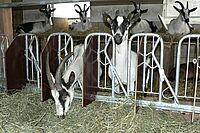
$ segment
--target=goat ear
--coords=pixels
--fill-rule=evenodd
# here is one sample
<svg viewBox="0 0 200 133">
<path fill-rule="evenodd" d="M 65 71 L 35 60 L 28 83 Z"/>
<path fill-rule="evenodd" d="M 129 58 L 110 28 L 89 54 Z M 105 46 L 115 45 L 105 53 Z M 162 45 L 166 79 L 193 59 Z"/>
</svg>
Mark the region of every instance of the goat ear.
<svg viewBox="0 0 200 133">
<path fill-rule="evenodd" d="M 75 78 L 75 73 L 72 71 L 70 74 L 69 79 L 69 83 L 72 84 L 74 82 Z"/>
<path fill-rule="evenodd" d="M 118 16 L 119 16 L 120 12 L 119 14 L 119 10 L 116 10 L 115 15 Z"/>
<path fill-rule="evenodd" d="M 141 14 L 145 13 L 149 10 L 147 9 L 143 10 L 141 10 Z"/>
<path fill-rule="evenodd" d="M 192 12 L 196 10 L 198 8 L 196 7 L 194 8 L 189 10 L 189 12 Z"/>
<path fill-rule="evenodd" d="M 112 19 L 110 16 L 109 14 L 108 16 L 108 14 L 104 12 L 103 15 L 103 22 L 107 25 L 105 26 L 109 26 L 107 24 L 111 25 Z"/>
<path fill-rule="evenodd" d="M 176 11 L 180 12 L 180 8 L 179 10 L 176 6 L 172 6 L 174 7 Z"/>
<path fill-rule="evenodd" d="M 53 12 L 57 9 L 55 8 L 51 9 L 50 8 L 50 12 Z"/>
</svg>

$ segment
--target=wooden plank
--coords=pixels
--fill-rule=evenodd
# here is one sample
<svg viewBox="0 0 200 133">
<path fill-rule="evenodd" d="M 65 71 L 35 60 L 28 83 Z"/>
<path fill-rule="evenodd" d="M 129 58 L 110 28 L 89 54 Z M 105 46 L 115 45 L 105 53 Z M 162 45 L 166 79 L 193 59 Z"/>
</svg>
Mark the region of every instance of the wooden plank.
<svg viewBox="0 0 200 133">
<path fill-rule="evenodd" d="M 121 1 L 117 0 L 34 0 L 36 1 L 24 2 L 12 2 L 8 3 L 0 4 L 0 8 L 8 8 L 19 7 L 32 6 L 48 4 L 65 3 L 82 2 L 86 2 L 90 1 L 92 4 L 93 5 L 106 5 L 110 4 L 113 5 L 117 3 L 120 4 L 129 4 L 129 0 L 122 0 L 124 1 L 120 0 Z M 163 0 L 133 0 L 138 3 L 141 2 L 143 4 L 162 4 Z"/>
<path fill-rule="evenodd" d="M 96 98 L 97 93 L 99 89 L 98 86 L 98 77 L 97 79 L 98 73 L 97 69 L 98 67 L 97 58 L 97 54 L 93 51 L 97 51 L 98 47 L 97 42 L 97 37 L 93 37 L 84 53 L 83 58 L 84 63 L 83 69 L 84 67 L 83 76 L 84 74 L 83 81 L 83 102 L 82 102 L 84 107 L 93 102 Z"/>
<path fill-rule="evenodd" d="M 9 47 L 6 52 L 6 71 L 7 89 L 10 93 L 11 92 L 19 90 L 23 89 L 22 88 L 26 83 L 26 69 L 25 58 L 24 54 L 25 46 L 24 41 L 25 43 L 25 38 L 22 36 L 20 36 L 15 38 Z"/>
<path fill-rule="evenodd" d="M 12 18 L 12 9 L 6 8 L 8 9 L 0 9 L 0 18 L 1 22 L 0 27 L 0 32 L 4 33 L 7 37 L 8 35 L 9 40 L 12 41 L 13 37 L 13 33 Z M 10 2 L 12 0 L 0 0 L 0 3 Z"/>
</svg>

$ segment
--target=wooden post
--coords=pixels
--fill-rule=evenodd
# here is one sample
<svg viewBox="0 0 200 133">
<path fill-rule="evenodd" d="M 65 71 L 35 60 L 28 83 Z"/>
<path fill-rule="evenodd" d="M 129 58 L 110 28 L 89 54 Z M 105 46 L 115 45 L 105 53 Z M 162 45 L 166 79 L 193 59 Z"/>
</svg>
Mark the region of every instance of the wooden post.
<svg viewBox="0 0 200 133">
<path fill-rule="evenodd" d="M 11 42 L 13 38 L 13 32 L 12 17 L 12 9 L 10 8 L 0 8 L 0 21 L 1 19 L 0 26 L 0 32 L 4 33 L 7 37 L 8 35 L 9 42 Z M 11 0 L 0 0 L 0 3 L 6 3 L 11 2 Z"/>
</svg>

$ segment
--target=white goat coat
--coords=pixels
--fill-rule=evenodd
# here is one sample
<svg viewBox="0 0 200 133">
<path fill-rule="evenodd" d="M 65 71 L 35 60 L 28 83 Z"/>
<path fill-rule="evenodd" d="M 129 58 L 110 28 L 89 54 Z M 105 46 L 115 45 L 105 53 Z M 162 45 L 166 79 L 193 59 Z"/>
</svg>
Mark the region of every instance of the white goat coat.
<svg viewBox="0 0 200 133">
<path fill-rule="evenodd" d="M 127 77 L 128 71 L 127 73 L 128 58 L 128 54 L 127 47 L 128 43 L 127 39 L 123 39 L 125 40 L 121 43 L 122 44 L 116 45 L 116 70 L 119 76 L 122 83 L 127 85 Z M 131 90 L 129 91 L 133 91 L 134 89 L 134 83 L 136 80 L 137 61 L 137 53 L 136 53 L 132 51 L 131 52 L 131 70 L 130 74 L 131 78 L 129 79 L 131 79 L 130 84 L 131 88 L 130 88 Z M 111 69 L 109 65 L 109 76 L 112 80 L 113 79 Z M 115 80 L 117 84 L 118 84 L 118 81 Z M 119 89 L 118 87 L 117 89 Z"/>
<path fill-rule="evenodd" d="M 141 21 L 136 23 L 136 25 L 132 27 L 131 26 L 130 32 L 131 34 L 142 33 L 151 33 L 152 31 L 152 30 L 149 25 L 149 23 L 145 20 L 141 19 Z"/>
<path fill-rule="evenodd" d="M 81 44 L 74 47 L 74 58 L 70 65 L 68 66 L 66 71 L 65 72 L 63 76 L 64 81 L 67 83 L 69 80 L 70 75 L 72 71 L 75 73 L 75 78 L 74 82 L 78 81 L 79 80 L 80 80 L 82 84 L 83 78 L 83 56 L 82 58 L 84 51 L 84 44 Z"/>
<path fill-rule="evenodd" d="M 190 32 L 190 28 L 188 24 L 184 21 L 182 19 L 182 15 L 180 15 L 175 19 L 171 20 L 168 27 L 168 33 L 172 35 L 175 34 L 182 34 L 183 35 L 191 33 Z"/>
</svg>

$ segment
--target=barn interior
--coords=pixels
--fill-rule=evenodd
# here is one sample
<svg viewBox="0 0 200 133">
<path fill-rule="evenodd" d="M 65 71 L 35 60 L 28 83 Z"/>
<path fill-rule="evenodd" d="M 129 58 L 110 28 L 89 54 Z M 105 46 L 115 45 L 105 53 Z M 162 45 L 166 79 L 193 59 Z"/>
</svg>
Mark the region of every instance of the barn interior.
<svg viewBox="0 0 200 133">
<path fill-rule="evenodd" d="M 108 73 L 104 73 L 103 80 L 95 79 L 99 71 L 93 71 L 91 64 L 95 59 L 94 67 L 102 63 L 107 70 L 108 65 L 104 65 L 109 62 L 98 62 L 99 55 L 94 52 L 93 54 L 85 52 L 88 62 L 84 64 L 85 71 L 88 75 L 84 76 L 83 87 L 90 88 L 94 92 L 81 92 L 81 83 L 77 83 L 77 87 L 75 93 L 75 99 L 67 119 L 73 119 L 72 121 L 56 124 L 58 120 L 53 118 L 55 111 L 49 86 L 46 75 L 46 64 L 47 54 L 50 50 L 50 58 L 55 57 L 57 58 L 50 63 L 54 75 L 61 59 L 73 49 L 80 41 L 85 42 L 90 45 L 89 50 L 96 51 L 102 54 L 106 44 L 110 46 L 108 52 L 110 58 L 114 52 L 110 49 L 114 48 L 114 43 L 105 41 L 112 34 L 110 27 L 105 24 L 102 13 L 107 12 L 113 19 L 118 9 L 120 15 L 127 16 L 134 8 L 133 4 L 128 0 L 43 0 L 0 0 L 0 43 L 1 47 L 0 58 L 0 104 L 3 108 L 0 112 L 1 123 L 0 128 L 3 132 L 12 131 L 17 127 L 17 131 L 22 132 L 32 131 L 39 132 L 67 132 L 88 132 L 97 131 L 102 132 L 106 131 L 111 132 L 163 132 L 171 132 L 185 132 L 198 131 L 199 127 L 200 100 L 198 71 L 199 44 L 199 36 L 200 31 L 199 26 L 199 18 L 200 6 L 197 1 L 193 2 L 189 2 L 189 8 L 197 7 L 196 11 L 190 14 L 190 23 L 193 27 L 193 29 L 187 38 L 183 35 L 175 34 L 172 36 L 167 33 L 160 20 L 158 15 L 162 15 L 168 27 L 171 20 L 179 15 L 173 7 L 175 0 L 170 1 L 164 0 L 134 0 L 135 3 L 140 3 L 141 9 L 148 9 L 147 13 L 142 14 L 142 19 L 146 19 L 154 22 L 158 29 L 155 36 L 150 36 L 145 40 L 146 35 L 130 40 L 131 44 L 135 46 L 139 44 L 143 45 L 148 44 L 147 48 L 139 50 L 138 64 L 142 64 L 138 69 L 137 91 L 131 94 L 121 86 L 121 92 L 116 94 L 112 89 L 112 81 L 108 77 Z M 56 9 L 51 15 L 53 24 L 52 28 L 42 33 L 20 35 L 16 31 L 18 26 L 23 23 L 45 21 L 45 15 L 39 11 L 40 7 L 47 4 Z M 72 30 L 71 26 L 76 22 L 80 21 L 78 14 L 74 9 L 77 3 L 83 8 L 85 3 L 90 8 L 87 15 L 93 27 L 83 32 Z M 153 56 L 152 54 L 157 40 L 159 42 L 155 52 L 156 58 L 162 69 L 155 65 L 155 59 L 149 67 L 152 71 L 151 83 L 147 85 L 149 90 L 144 90 L 143 86 L 145 84 L 143 64 L 144 51 L 147 51 L 147 55 Z M 74 112 L 80 112 L 80 118 L 87 120 L 97 117 L 89 114 L 94 111 L 99 113 L 98 109 L 103 107 L 107 108 L 106 116 L 107 122 L 103 123 L 96 119 L 96 125 L 92 122 L 87 125 L 77 122 L 74 117 Z M 143 120 L 142 115 L 149 118 L 148 112 L 152 115 L 144 129 L 137 127 L 133 128 L 131 122 L 137 125 L 136 117 L 141 125 Z M 10 110 L 18 107 L 18 115 L 11 120 L 7 121 L 8 115 L 13 116 L 14 111 Z M 14 102 L 17 97 L 23 98 L 16 100 L 19 104 L 12 107 L 10 102 Z M 21 117 L 27 122 L 22 125 L 18 123 L 17 119 L 23 120 L 19 118 Z M 162 70 L 164 70 L 167 80 L 162 80 Z M 20 108 L 26 105 L 23 110 L 26 114 L 20 115 Z M 193 125 L 182 126 L 188 121 L 192 121 Z M 105 38 L 100 36 L 98 33 L 108 33 Z M 163 122 L 160 117 L 167 119 L 165 124 L 157 124 Z M 24 67 L 30 67 L 28 74 L 30 81 L 25 78 L 29 69 Z M 167 124 L 172 124 L 175 129 L 169 129 Z M 33 102 L 34 110 L 24 109 L 33 107 L 29 104 Z M 64 124 L 71 125 L 68 129 L 64 128 Z M 118 120 L 125 125 L 118 126 Z M 178 63 L 181 70 L 177 72 Z M 91 34 L 88 41 L 85 37 Z M 33 53 L 25 53 L 31 49 Z M 104 111 L 96 115 L 104 115 Z M 115 113 L 115 108 L 121 110 Z M 81 109 L 88 109 L 89 113 Z M 46 127 L 53 124 L 53 128 Z M 99 47 L 92 46 L 97 43 Z M 123 118 L 117 116 L 121 113 Z M 185 6 L 186 0 L 182 0 Z M 67 50 L 63 50 L 67 44 Z M 28 64 L 25 61 L 31 59 Z M 63 130 L 59 129 L 59 126 L 63 127 Z M 34 113 L 38 111 L 41 115 Z M 94 80 L 89 80 L 95 76 Z M 13 122 L 13 124 L 8 124 L 8 122 Z M 74 126 L 76 122 L 80 124 Z M 38 108 L 35 106 L 40 103 Z M 130 103 L 131 108 L 127 107 Z M 135 35 L 129 34 L 130 37 Z M 29 95 L 30 99 L 26 100 Z M 179 73 L 179 77 L 175 75 Z M 30 78 L 34 77 L 34 81 Z M 127 95 L 123 93 L 127 91 Z M 147 107 L 146 111 L 143 107 Z M 39 55 L 36 54 L 39 50 Z M 151 125 L 154 120 L 154 125 Z M 174 124 L 169 121 L 174 121 Z M 48 114 L 50 111 L 52 115 Z M 184 70 L 181 69 L 182 65 Z M 154 110 L 155 108 L 160 111 Z M 70 40 L 72 36 L 73 40 Z M 26 101 L 25 103 L 20 101 Z"/>
</svg>

